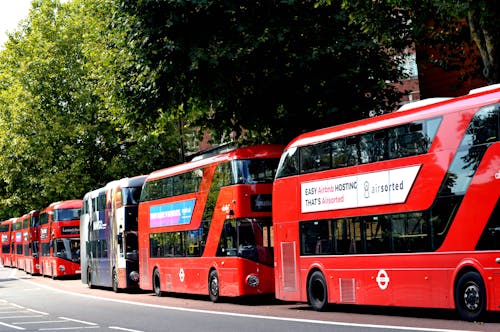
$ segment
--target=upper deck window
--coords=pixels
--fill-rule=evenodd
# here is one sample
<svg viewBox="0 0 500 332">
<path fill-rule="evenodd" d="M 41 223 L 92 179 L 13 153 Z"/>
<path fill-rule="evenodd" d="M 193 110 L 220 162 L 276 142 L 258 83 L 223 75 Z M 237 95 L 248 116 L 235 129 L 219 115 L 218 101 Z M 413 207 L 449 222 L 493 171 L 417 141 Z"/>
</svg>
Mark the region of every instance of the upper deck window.
<svg viewBox="0 0 500 332">
<path fill-rule="evenodd" d="M 192 170 L 171 176 L 146 182 L 142 191 L 140 201 L 147 201 L 185 194 L 197 192 L 201 182 L 203 171 L 202 169 Z"/>
<path fill-rule="evenodd" d="M 381 161 L 423 154 L 429 151 L 442 118 L 433 118 L 428 120 L 413 122 L 398 126 L 337 139 L 292 149 L 285 152 L 279 166 L 277 177 L 291 176 L 299 173 L 308 173 Z"/>
</svg>

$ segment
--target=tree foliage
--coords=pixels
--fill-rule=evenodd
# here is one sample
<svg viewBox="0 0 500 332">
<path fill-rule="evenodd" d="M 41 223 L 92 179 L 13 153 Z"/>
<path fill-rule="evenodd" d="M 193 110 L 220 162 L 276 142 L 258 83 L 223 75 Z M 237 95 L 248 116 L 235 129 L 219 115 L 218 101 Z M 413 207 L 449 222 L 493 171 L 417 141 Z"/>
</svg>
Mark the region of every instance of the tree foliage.
<svg viewBox="0 0 500 332">
<path fill-rule="evenodd" d="M 285 143 L 301 132 L 360 118 L 394 109 L 401 96 L 390 82 L 396 82 L 402 77 L 395 60 L 390 58 L 391 52 L 367 33 L 362 24 L 353 24 L 347 12 L 337 5 L 316 8 L 313 1 L 237 1 L 77 0 L 61 3 L 57 0 L 34 0 L 29 16 L 10 37 L 0 56 L 0 212 L 0 218 L 18 216 L 32 209 L 40 209 L 54 201 L 83 197 L 84 193 L 115 179 L 142 174 L 181 162 L 181 150 L 196 151 L 199 136 L 209 130 L 215 143 Z"/>
<path fill-rule="evenodd" d="M 434 48 L 434 58 L 429 60 L 445 68 L 463 66 L 465 60 L 473 66 L 472 71 L 476 70 L 474 62 L 466 58 L 471 56 L 469 51 L 465 49 L 468 45 L 464 41 L 472 40 L 478 48 L 482 62 L 482 72 L 472 72 L 471 74 L 482 74 L 489 83 L 500 83 L 500 16 L 500 5 L 498 1 L 482 0 L 390 0 L 384 1 L 362 0 L 321 0 L 316 4 L 328 4 L 341 3 L 343 8 L 350 12 L 351 23 L 362 25 L 366 31 L 389 46 L 400 49 L 406 45 L 425 44 L 425 48 Z"/>
<path fill-rule="evenodd" d="M 175 111 L 181 106 L 190 116 L 190 124 L 204 130 L 210 130 L 216 140 L 239 139 L 262 142 L 268 141 L 285 143 L 301 132 L 365 117 L 369 111 L 381 112 L 393 109 L 400 96 L 388 82 L 396 82 L 402 77 L 382 45 L 376 42 L 357 25 L 349 24 L 348 15 L 339 6 L 315 7 L 312 1 L 151 1 L 124 1 L 121 8 L 123 13 L 136 19 L 127 37 L 130 48 L 141 60 L 133 70 L 131 77 L 149 77 L 137 86 L 129 99 L 132 104 L 141 104 L 141 100 L 148 100 L 148 111 L 141 116 L 155 118 L 159 109 Z"/>
<path fill-rule="evenodd" d="M 74 1 L 63 4 L 53 0 L 40 0 L 34 2 L 29 16 L 11 36 L 5 48 L 0 54 L 0 140 L 0 176 L 3 185 L 0 194 L 0 214 L 5 217 L 18 216 L 32 209 L 40 209 L 55 201 L 82 197 L 85 192 L 103 185 L 111 180 L 150 172 L 156 168 L 179 162 L 178 153 L 178 135 L 172 136 L 172 123 L 157 117 L 156 122 L 142 123 L 130 121 L 115 90 L 127 89 L 119 74 L 134 63 L 121 41 L 120 35 L 123 31 L 110 30 L 114 1 L 88 0 Z"/>
</svg>

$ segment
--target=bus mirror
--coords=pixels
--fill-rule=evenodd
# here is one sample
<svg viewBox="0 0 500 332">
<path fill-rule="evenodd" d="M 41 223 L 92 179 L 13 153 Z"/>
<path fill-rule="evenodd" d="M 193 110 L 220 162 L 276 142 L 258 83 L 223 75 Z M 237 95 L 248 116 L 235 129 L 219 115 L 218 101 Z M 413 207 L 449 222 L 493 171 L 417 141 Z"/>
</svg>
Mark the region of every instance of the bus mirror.
<svg viewBox="0 0 500 332">
<path fill-rule="evenodd" d="M 123 237 L 121 233 L 119 234 L 117 234 L 117 241 L 119 245 L 122 245 L 123 239 Z"/>
<path fill-rule="evenodd" d="M 50 240 L 50 244 L 49 242 L 50 247 L 54 247 L 54 241 L 52 240 Z"/>
</svg>

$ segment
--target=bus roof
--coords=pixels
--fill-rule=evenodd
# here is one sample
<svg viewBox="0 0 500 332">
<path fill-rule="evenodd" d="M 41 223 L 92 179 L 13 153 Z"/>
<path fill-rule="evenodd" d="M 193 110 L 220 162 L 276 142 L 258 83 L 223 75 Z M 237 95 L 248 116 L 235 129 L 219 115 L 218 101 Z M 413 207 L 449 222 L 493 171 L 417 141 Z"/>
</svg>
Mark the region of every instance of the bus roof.
<svg viewBox="0 0 500 332">
<path fill-rule="evenodd" d="M 429 102 L 422 101 L 417 103 L 416 107 L 411 107 L 411 104 L 405 105 L 401 110 L 386 114 L 339 125 L 316 130 L 302 134 L 294 139 L 287 145 L 286 149 L 317 143 L 337 138 L 346 137 L 362 133 L 385 128 L 397 125 L 454 112 L 458 110 L 487 105 L 500 102 L 500 84 L 496 84 L 478 89 L 471 90 L 469 94 L 455 98 L 433 99 Z"/>
<path fill-rule="evenodd" d="M 55 202 L 49 205 L 50 208 L 55 209 L 63 209 L 78 208 L 82 206 L 82 200 L 80 199 L 73 199 L 75 200 L 70 200 Z"/>
<path fill-rule="evenodd" d="M 99 196 L 99 194 L 104 192 L 109 189 L 117 186 L 122 188 L 133 187 L 137 187 L 142 186 L 144 182 L 148 175 L 138 175 L 140 176 L 129 177 L 118 180 L 114 180 L 109 182 L 103 187 L 96 189 L 90 191 L 85 194 L 83 199 L 85 200 Z"/>
<path fill-rule="evenodd" d="M 274 144 L 262 144 L 239 148 L 224 152 L 217 155 L 201 159 L 197 159 L 192 161 L 170 167 L 155 171 L 148 175 L 146 181 L 148 181 L 161 178 L 175 174 L 181 173 L 189 170 L 201 168 L 205 166 L 231 160 L 262 158 L 280 158 L 284 148 L 282 145 Z"/>
<path fill-rule="evenodd" d="M 137 176 L 130 178 L 124 178 L 117 181 L 120 187 L 124 188 L 131 187 L 135 187 L 142 186 L 142 185 L 145 181 L 147 177 L 147 175 L 139 175 L 141 176 Z"/>
</svg>

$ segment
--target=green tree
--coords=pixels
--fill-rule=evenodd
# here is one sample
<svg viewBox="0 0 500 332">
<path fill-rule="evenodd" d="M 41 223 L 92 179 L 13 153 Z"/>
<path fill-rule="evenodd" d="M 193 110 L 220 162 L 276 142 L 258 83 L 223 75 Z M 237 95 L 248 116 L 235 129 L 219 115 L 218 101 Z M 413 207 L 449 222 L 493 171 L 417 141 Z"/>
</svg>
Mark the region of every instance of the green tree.
<svg viewBox="0 0 500 332">
<path fill-rule="evenodd" d="M 460 0 L 456 1 L 446 0 L 390 0 L 384 1 L 362 0 L 324 0 L 317 3 L 335 5 L 340 2 L 343 8 L 351 13 L 351 23 L 363 26 L 366 31 L 383 42 L 388 46 L 397 48 L 401 50 L 405 46 L 415 44 L 438 49 L 437 54 L 441 49 L 449 56 L 429 59 L 444 68 L 458 64 L 463 66 L 463 57 L 470 57 L 470 53 L 464 49 L 467 45 L 464 41 L 470 40 L 474 42 L 479 51 L 482 62 L 482 71 L 474 74 L 482 75 L 490 84 L 500 82 L 500 18 L 500 5 L 498 1 L 482 0 Z M 472 60 L 473 71 L 475 64 Z"/>
<path fill-rule="evenodd" d="M 178 135 L 173 135 L 176 145 L 172 145 L 171 122 L 175 127 L 178 120 L 160 116 L 149 122 L 141 123 L 139 116 L 134 120 L 124 108 L 117 92 L 129 89 L 120 79 L 120 72 L 124 72 L 134 61 L 127 52 L 119 35 L 125 32 L 112 29 L 114 1 L 78 0 L 62 4 L 56 0 L 40 0 L 34 2 L 29 16 L 11 36 L 0 56 L 0 174 L 3 184 L 0 194 L 0 215 L 7 217 L 21 215 L 32 209 L 40 209 L 57 200 L 81 198 L 85 192 L 103 185 L 109 181 L 123 177 L 149 173 L 153 170 L 179 161 Z"/>
<path fill-rule="evenodd" d="M 401 74 L 385 48 L 362 30 L 360 25 L 350 24 L 347 13 L 337 5 L 315 8 L 313 1 L 179 1 L 120 1 L 122 16 L 135 19 L 127 35 L 128 48 L 136 55 L 136 65 L 129 71 L 130 95 L 124 95 L 131 105 L 137 105 L 143 119 L 157 117 L 159 109 L 175 115 L 178 109 L 184 109 L 183 118 L 188 115 L 189 125 L 201 128 L 201 132 L 212 129 L 212 136 L 218 141 L 244 138 L 260 142 L 286 142 L 301 132 L 366 117 L 370 111 L 378 113 L 394 109 L 401 96 L 389 82 L 396 82 L 401 78 Z"/>
</svg>

